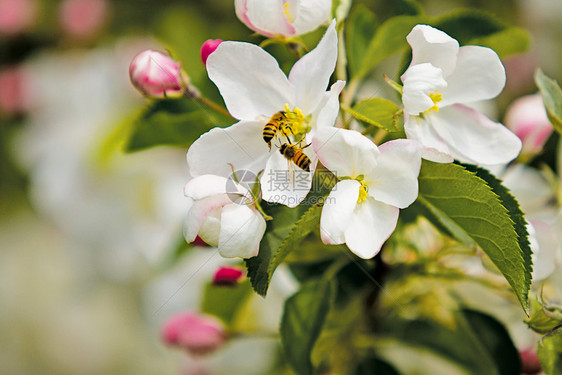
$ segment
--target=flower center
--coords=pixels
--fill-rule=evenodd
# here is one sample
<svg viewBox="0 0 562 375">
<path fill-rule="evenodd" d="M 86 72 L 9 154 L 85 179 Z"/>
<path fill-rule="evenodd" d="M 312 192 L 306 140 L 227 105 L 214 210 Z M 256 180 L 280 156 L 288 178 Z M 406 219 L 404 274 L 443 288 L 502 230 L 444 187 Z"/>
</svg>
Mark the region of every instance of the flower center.
<svg viewBox="0 0 562 375">
<path fill-rule="evenodd" d="M 359 190 L 359 195 L 357 201 L 357 203 L 361 203 L 365 201 L 368 196 L 368 188 L 366 184 L 362 182 Z"/>
<path fill-rule="evenodd" d="M 434 110 L 437 112 L 439 111 L 439 107 L 437 105 L 441 100 L 442 102 L 442 94 L 438 93 L 438 91 L 436 91 L 434 92 L 429 94 L 429 96 L 433 102 L 434 104 L 434 106 L 425 111 L 428 112 L 432 110 Z"/>
<path fill-rule="evenodd" d="M 311 129 L 309 124 L 310 120 L 310 115 L 305 117 L 301 110 L 297 107 L 291 109 L 287 103 L 284 107 L 284 112 L 286 119 L 285 125 L 288 127 L 288 131 L 293 135 L 294 141 L 296 144 L 303 140 L 305 136 Z"/>
<path fill-rule="evenodd" d="M 294 22 L 295 18 L 291 11 L 291 6 L 289 2 L 285 2 L 284 6 L 284 13 L 289 22 L 292 23 Z"/>
</svg>

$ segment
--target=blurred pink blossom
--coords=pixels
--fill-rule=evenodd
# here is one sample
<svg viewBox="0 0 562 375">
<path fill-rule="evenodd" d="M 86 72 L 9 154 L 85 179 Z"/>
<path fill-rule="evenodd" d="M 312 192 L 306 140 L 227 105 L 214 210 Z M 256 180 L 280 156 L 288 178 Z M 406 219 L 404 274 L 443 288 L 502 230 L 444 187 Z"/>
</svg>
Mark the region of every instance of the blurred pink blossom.
<svg viewBox="0 0 562 375">
<path fill-rule="evenodd" d="M 241 269 L 237 267 L 220 267 L 216 272 L 213 278 L 213 285 L 220 286 L 232 286 L 237 284 L 239 280 L 243 277 L 243 273 Z"/>
<path fill-rule="evenodd" d="M 520 354 L 521 364 L 521 368 L 522 374 L 529 375 L 535 375 L 541 373 L 541 367 L 539 359 L 536 350 L 532 349 L 521 350 Z"/>
<path fill-rule="evenodd" d="M 87 39 L 97 34 L 103 26 L 109 12 L 109 3 L 105 0 L 65 0 L 60 4 L 59 14 L 60 24 L 64 32 L 70 36 L 77 39 Z"/>
<path fill-rule="evenodd" d="M 540 152 L 553 130 L 552 126 L 548 119 L 541 96 L 537 94 L 522 97 L 514 101 L 508 109 L 505 118 L 505 123 L 521 140 L 523 144 L 521 154 L 531 156 Z"/>
<path fill-rule="evenodd" d="M 149 97 L 157 98 L 172 97 L 179 97 L 183 95 L 185 88 L 185 84 L 186 78 L 182 72 L 181 65 L 166 54 L 154 50 L 148 49 L 135 56 L 129 67 L 129 73 L 131 82 L 140 92 Z"/>
<path fill-rule="evenodd" d="M 222 346 L 227 338 L 223 324 L 218 320 L 213 317 L 207 315 L 190 312 L 184 312 L 170 317 L 166 322 L 162 330 L 162 340 L 167 344 L 181 348 L 194 355 L 203 355 L 214 351 Z"/>
<path fill-rule="evenodd" d="M 37 10 L 37 3 L 33 0 L 0 0 L 0 33 L 11 35 L 12 34 L 17 34 L 28 30 L 33 23 L 34 22 Z"/>
<path fill-rule="evenodd" d="M 217 48 L 223 41 L 220 39 L 209 39 L 202 44 L 200 52 L 201 58 L 202 61 L 205 66 L 206 62 L 209 55 L 214 52 Z"/>
<path fill-rule="evenodd" d="M 22 68 L 17 66 L 9 67 L 0 70 L 0 113 L 2 113 L 10 115 L 23 113 L 30 109 L 30 92 L 29 83 L 26 71 Z"/>
</svg>

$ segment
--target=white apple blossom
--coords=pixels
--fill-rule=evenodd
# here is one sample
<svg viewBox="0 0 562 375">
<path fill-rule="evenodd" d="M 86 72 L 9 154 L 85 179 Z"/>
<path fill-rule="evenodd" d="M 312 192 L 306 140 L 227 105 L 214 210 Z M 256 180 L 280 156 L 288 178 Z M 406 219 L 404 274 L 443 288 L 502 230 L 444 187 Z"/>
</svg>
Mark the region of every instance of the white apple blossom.
<svg viewBox="0 0 562 375">
<path fill-rule="evenodd" d="M 465 104 L 494 98 L 504 89 L 506 77 L 504 68 L 496 53 L 488 48 L 477 46 L 459 46 L 458 42 L 443 32 L 427 25 L 416 25 L 407 37 L 408 42 L 412 48 L 412 62 L 402 77 L 403 85 L 403 100 L 405 116 L 405 131 L 408 138 L 417 140 L 425 146 L 423 158 L 439 162 L 450 162 L 454 158 L 464 162 L 488 165 L 503 164 L 515 158 L 521 150 L 521 142 L 514 134 L 501 124 L 493 121 Z"/>
<path fill-rule="evenodd" d="M 251 193 L 244 187 L 234 181 L 223 177 L 212 175 L 204 175 L 191 179 L 185 186 L 184 193 L 190 200 L 190 204 L 184 225 L 184 237 L 189 244 L 199 235 L 207 243 L 218 248 L 220 255 L 226 258 L 240 257 L 247 258 L 257 255 L 260 241 L 264 234 L 266 227 L 265 219 L 254 207 Z"/>
<path fill-rule="evenodd" d="M 296 36 L 310 32 L 329 21 L 331 13 L 332 4 L 332 0 L 235 0 L 235 8 L 238 18 L 249 28 L 264 36 L 271 37 L 281 36 L 288 37 Z"/>
<path fill-rule="evenodd" d="M 333 84 L 330 91 L 325 91 L 335 67 L 337 56 L 337 36 L 334 21 L 316 48 L 297 61 L 287 77 L 273 57 L 258 46 L 240 42 L 222 42 L 207 60 L 207 68 L 210 79 L 217 85 L 229 112 L 239 122 L 227 128 L 215 128 L 201 136 L 188 150 L 187 159 L 192 177 L 207 174 L 229 176 L 233 170 L 247 170 L 257 175 L 263 169 L 261 180 L 262 198 L 267 201 L 284 204 L 293 208 L 302 201 L 310 189 L 317 160 L 311 146 L 302 150 L 311 160 L 310 171 L 303 171 L 280 153 L 279 148 L 283 143 L 299 144 L 302 148 L 309 144 L 316 129 L 333 126 L 339 111 L 338 97 L 345 83 L 341 80 Z M 272 140 L 270 149 L 263 136 L 264 127 L 275 113 L 283 111 L 292 118 L 290 131 L 278 132 Z"/>
<path fill-rule="evenodd" d="M 421 146 L 418 142 L 404 139 L 387 142 L 378 148 L 373 142 L 356 131 L 333 128 L 325 128 L 318 131 L 311 142 L 321 162 L 340 179 L 326 199 L 322 211 L 320 224 L 322 241 L 327 244 L 346 244 L 351 251 L 360 257 L 366 259 L 371 258 L 379 252 L 383 244 L 395 229 L 400 209 L 408 206 L 416 200 L 418 193 L 418 176 L 421 164 Z"/>
</svg>

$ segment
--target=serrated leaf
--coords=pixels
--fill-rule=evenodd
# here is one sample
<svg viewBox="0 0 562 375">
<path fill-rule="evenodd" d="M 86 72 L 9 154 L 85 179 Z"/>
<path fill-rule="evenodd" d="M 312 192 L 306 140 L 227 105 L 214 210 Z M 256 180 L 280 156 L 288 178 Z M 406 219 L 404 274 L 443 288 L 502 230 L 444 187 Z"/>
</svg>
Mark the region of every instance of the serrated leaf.
<svg viewBox="0 0 562 375">
<path fill-rule="evenodd" d="M 281 340 L 286 360 L 298 375 L 313 375 L 313 367 L 311 361 L 311 352 L 320 334 L 329 311 L 334 291 L 333 280 L 323 280 L 319 282 L 311 282 L 304 284 L 298 292 L 286 301 L 280 327 Z"/>
<path fill-rule="evenodd" d="M 377 26 L 377 21 L 375 15 L 368 8 L 361 4 L 353 8 L 349 16 L 346 26 L 345 33 L 346 37 L 347 55 L 348 67 L 352 77 L 358 73 L 361 67 L 366 51 L 366 46 L 368 45 L 374 34 Z"/>
<path fill-rule="evenodd" d="M 542 370 L 546 375 L 558 375 L 562 374 L 562 332 L 557 334 L 543 337 L 537 351 L 538 356 L 541 364 Z"/>
<path fill-rule="evenodd" d="M 355 104 L 352 109 L 347 109 L 345 110 L 355 118 L 363 122 L 383 129 L 389 132 L 396 132 L 402 130 L 403 126 L 402 118 L 402 112 L 398 106 L 391 101 L 381 98 L 370 98 L 361 101 Z"/>
<path fill-rule="evenodd" d="M 225 127 L 231 124 L 232 120 L 207 109 L 195 102 L 185 99 L 159 100 L 148 106 L 142 114 L 133 121 L 131 134 L 125 148 L 126 152 L 133 152 L 160 145 L 168 145 L 186 148 L 202 134 L 217 126 Z"/>
<path fill-rule="evenodd" d="M 273 214 L 274 219 L 271 223 L 273 228 L 268 229 L 264 237 L 260 243 L 259 255 L 246 260 L 246 264 L 248 269 L 248 275 L 252 283 L 254 290 L 260 295 L 265 296 L 273 273 L 277 267 L 294 248 L 310 233 L 319 226 L 319 221 L 322 207 L 317 206 L 311 206 L 299 219 L 299 214 L 298 209 L 290 209 L 286 207 L 276 214 Z"/>
<path fill-rule="evenodd" d="M 516 201 L 498 181 L 492 181 L 492 188 L 474 172 L 469 171 L 462 166 L 454 164 L 440 164 L 423 160 L 419 179 L 420 189 L 419 200 L 436 214 L 445 218 L 452 224 L 455 231 L 460 230 L 478 244 L 502 273 L 511 286 L 524 309 L 528 310 L 528 294 L 530 286 L 532 265 L 528 245 L 528 235 L 522 223 L 523 217 Z"/>
<path fill-rule="evenodd" d="M 221 319 L 227 326 L 231 326 L 238 312 L 253 291 L 249 280 L 245 280 L 233 286 L 216 286 L 211 283 L 209 283 L 205 286 L 201 308 L 201 312 L 213 315 Z"/>
<path fill-rule="evenodd" d="M 558 133 L 562 134 L 562 90 L 556 81 L 545 75 L 540 69 L 536 72 L 535 81 L 541 93 L 548 117 L 550 121 Z"/>
<path fill-rule="evenodd" d="M 398 52 L 405 49 L 408 45 L 405 38 L 416 24 L 425 23 L 429 21 L 428 17 L 416 15 L 417 16 L 399 16 L 391 18 L 384 22 L 377 30 L 375 35 L 369 44 L 362 62 L 361 68 L 356 77 L 361 77 L 368 73 L 372 68 L 385 59 Z"/>
</svg>

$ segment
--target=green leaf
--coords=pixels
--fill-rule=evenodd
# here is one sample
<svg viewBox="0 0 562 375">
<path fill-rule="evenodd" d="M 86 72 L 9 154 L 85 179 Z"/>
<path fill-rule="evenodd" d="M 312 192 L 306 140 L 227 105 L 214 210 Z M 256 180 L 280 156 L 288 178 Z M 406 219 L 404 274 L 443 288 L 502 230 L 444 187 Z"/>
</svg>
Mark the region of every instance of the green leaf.
<svg viewBox="0 0 562 375">
<path fill-rule="evenodd" d="M 507 330 L 501 323 L 491 316 L 485 314 L 474 310 L 466 309 L 462 311 L 464 317 L 468 323 L 472 332 L 476 335 L 487 354 L 492 358 L 497 370 L 498 374 L 503 375 L 520 374 L 520 370 L 519 353 L 512 341 Z"/>
<path fill-rule="evenodd" d="M 511 286 L 524 309 L 528 310 L 528 294 L 530 286 L 532 265 L 528 243 L 528 235 L 524 226 L 524 219 L 516 201 L 501 184 L 483 171 L 472 172 L 459 165 L 434 163 L 423 160 L 419 178 L 420 190 L 418 199 L 436 216 L 440 217 L 444 226 L 452 233 L 461 236 L 460 241 L 468 237 L 478 244 L 502 273 Z M 490 180 L 490 187 L 478 174 Z"/>
<path fill-rule="evenodd" d="M 227 326 L 231 326 L 235 318 L 237 313 L 251 294 L 252 294 L 252 288 L 249 280 L 245 280 L 233 286 L 216 286 L 211 283 L 209 283 L 205 286 L 202 303 L 201 311 L 204 313 L 213 315 L 221 319 Z"/>
<path fill-rule="evenodd" d="M 185 99 L 159 100 L 148 106 L 140 117 L 134 120 L 130 137 L 125 147 L 125 151 L 133 152 L 160 145 L 169 145 L 183 147 L 187 147 L 197 139 L 200 135 L 217 126 L 223 127 L 231 124 L 232 120 L 207 109 L 198 103 Z"/>
<path fill-rule="evenodd" d="M 548 117 L 550 121 L 558 133 L 562 134 L 562 90 L 556 81 L 545 75 L 540 69 L 536 72 L 535 81 L 541 93 Z"/>
<path fill-rule="evenodd" d="M 372 374 L 381 375 L 400 375 L 398 371 L 394 367 L 388 363 L 380 359 L 375 357 L 371 357 L 364 360 L 358 365 L 354 375 L 374 375 Z"/>
<path fill-rule="evenodd" d="M 531 38 L 528 32 L 522 28 L 514 27 L 509 27 L 505 29 L 494 33 L 488 36 L 472 38 L 467 44 L 472 45 L 477 45 L 487 47 L 493 50 L 502 58 L 511 55 L 524 52 L 528 50 L 531 44 Z"/>
<path fill-rule="evenodd" d="M 322 207 L 318 206 L 311 206 L 299 219 L 299 211 L 297 208 L 291 209 L 283 206 L 270 215 L 274 217 L 274 220 L 269 222 L 269 227 L 260 244 L 259 254 L 246 260 L 246 264 L 248 269 L 248 275 L 255 291 L 260 295 L 265 296 L 273 273 L 277 267 L 294 248 L 309 234 L 319 226 L 319 221 Z"/>
<path fill-rule="evenodd" d="M 313 375 L 313 367 L 311 361 L 311 352 L 320 334 L 329 311 L 335 288 L 333 280 L 324 280 L 319 282 L 311 282 L 304 284 L 298 292 L 286 301 L 280 327 L 281 340 L 286 360 L 298 375 Z"/>
<path fill-rule="evenodd" d="M 346 111 L 352 115 L 356 119 L 366 123 L 383 129 L 389 132 L 396 132 L 402 130 L 403 126 L 403 117 L 402 112 L 398 106 L 391 101 L 381 98 L 370 98 L 361 101 L 355 104 L 352 109 L 346 109 Z"/>
<path fill-rule="evenodd" d="M 405 50 L 408 45 L 406 39 L 406 37 L 414 26 L 421 23 L 427 23 L 430 18 L 423 16 L 398 16 L 389 19 L 382 24 L 377 30 L 376 34 L 370 42 L 368 46 L 359 71 L 356 78 L 361 77 L 368 73 L 373 67 L 388 57 L 402 50 Z"/>
<path fill-rule="evenodd" d="M 345 31 L 346 39 L 348 65 L 351 76 L 355 76 L 360 70 L 366 51 L 366 47 L 369 43 L 375 33 L 377 22 L 375 14 L 362 4 L 360 4 L 353 8 L 350 14 L 347 22 Z"/>
<path fill-rule="evenodd" d="M 391 317 L 392 321 L 385 321 L 384 334 L 395 337 L 408 344 L 426 350 L 428 349 L 450 360 L 454 363 L 466 368 L 470 374 L 489 375 L 510 375 L 519 374 L 519 355 L 507 331 L 500 322 L 488 315 L 475 311 L 466 309 L 454 314 L 456 327 L 447 327 L 429 319 L 422 319 L 407 321 Z"/>
<path fill-rule="evenodd" d="M 525 278 L 524 282 L 526 290 L 525 295 L 527 296 L 529 291 L 532 279 L 532 251 L 530 247 L 529 236 L 527 229 L 527 223 L 523 213 L 517 200 L 503 184 L 499 179 L 486 170 L 473 165 L 463 165 L 466 169 L 477 174 L 475 175 L 485 181 L 492 190 L 499 198 L 502 204 L 508 211 L 509 216 L 513 222 L 519 246 L 524 263 L 525 269 Z M 528 299 L 525 297 L 526 304 L 528 308 Z"/>
<path fill-rule="evenodd" d="M 557 375 L 562 374 L 562 333 L 550 336 L 546 336 L 542 338 L 542 346 L 540 344 L 537 352 L 543 372 L 547 375 Z"/>
</svg>

